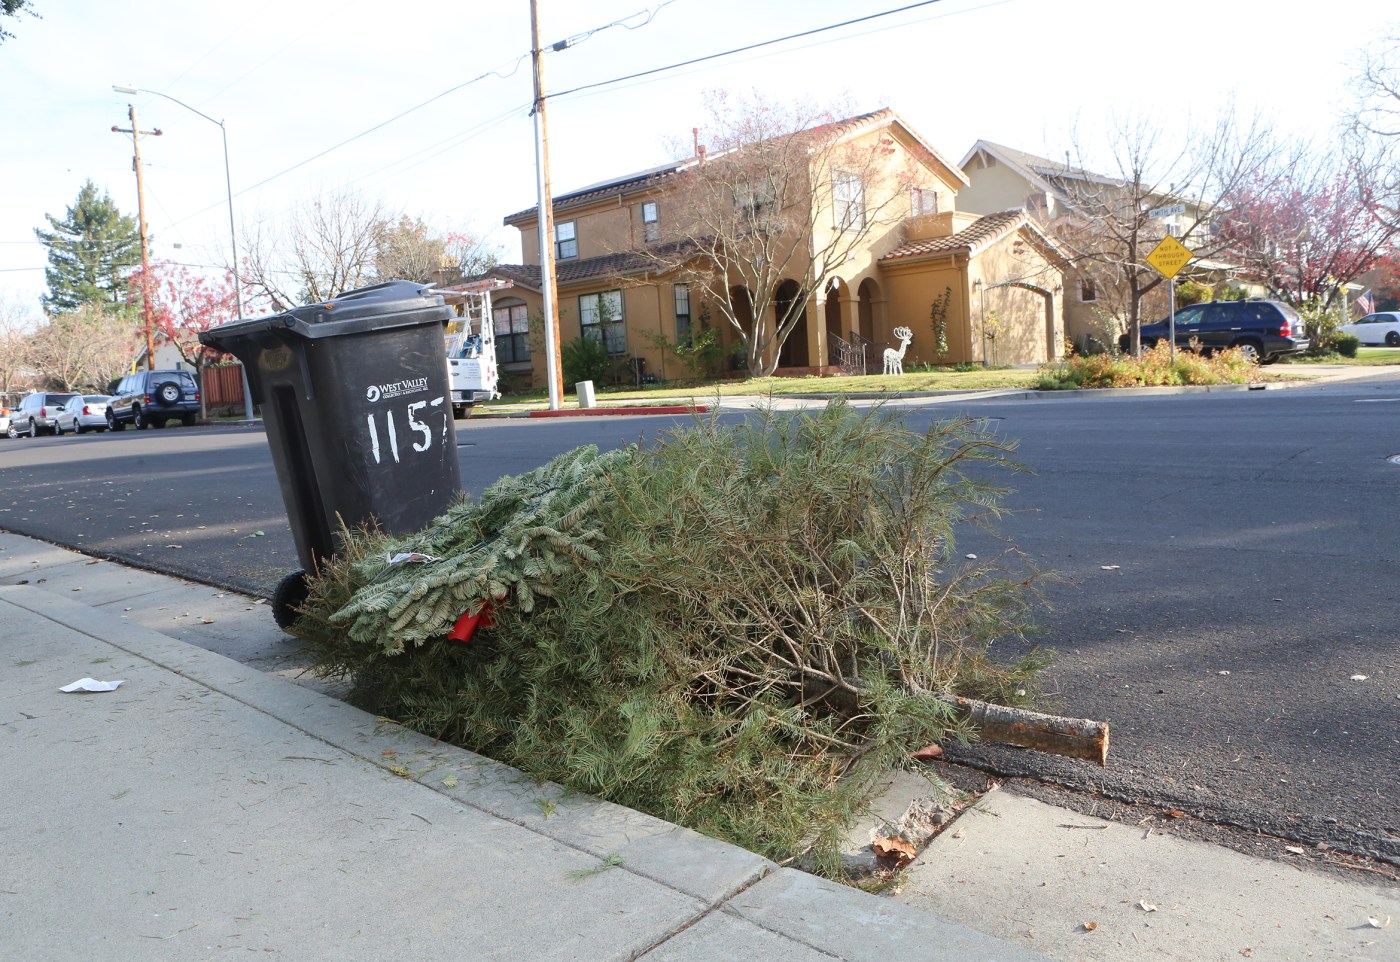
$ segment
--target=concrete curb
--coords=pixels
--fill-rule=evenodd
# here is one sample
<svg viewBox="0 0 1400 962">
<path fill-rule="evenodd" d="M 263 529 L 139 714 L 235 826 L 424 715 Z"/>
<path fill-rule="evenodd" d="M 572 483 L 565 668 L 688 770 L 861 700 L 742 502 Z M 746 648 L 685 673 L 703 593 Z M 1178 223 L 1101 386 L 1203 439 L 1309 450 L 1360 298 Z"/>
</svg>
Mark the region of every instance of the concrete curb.
<svg viewBox="0 0 1400 962">
<path fill-rule="evenodd" d="M 258 944 L 299 959 L 461 958 L 465 939 L 492 958 L 599 959 L 699 962 L 722 957 L 885 962 L 914 953 L 926 959 L 1031 962 L 1045 957 L 919 910 L 778 866 L 757 855 L 621 806 L 570 792 L 454 746 L 445 745 L 327 696 L 119 618 L 37 585 L 0 586 L 1 651 L 17 662 L 1 704 L 0 730 L 12 734 L 10 762 L 44 775 L 7 795 L 7 817 L 19 830 L 2 843 L 7 913 L 25 920 L 8 944 L 22 956 L 71 962 L 97 957 L 132 957 L 181 959 L 199 942 L 213 952 L 257 929 Z M 132 680 L 117 695 L 55 695 L 52 688 L 89 671 Z M 333 853 L 340 873 L 315 867 Z M 71 787 L 53 806 L 51 783 Z M 373 897 L 384 917 L 362 916 Z M 98 763 L 100 781 L 77 774 Z"/>
</svg>

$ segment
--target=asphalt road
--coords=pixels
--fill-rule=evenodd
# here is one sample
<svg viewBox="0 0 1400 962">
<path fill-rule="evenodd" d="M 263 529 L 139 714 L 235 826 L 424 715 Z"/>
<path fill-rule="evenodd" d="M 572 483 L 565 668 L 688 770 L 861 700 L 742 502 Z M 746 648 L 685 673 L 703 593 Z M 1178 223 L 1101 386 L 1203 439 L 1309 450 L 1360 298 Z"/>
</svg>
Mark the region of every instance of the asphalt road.
<svg viewBox="0 0 1400 962">
<path fill-rule="evenodd" d="M 1059 653 L 1045 681 L 1055 711 L 1112 722 L 1113 744 L 1109 768 L 986 746 L 952 754 L 973 765 L 1287 839 L 1318 843 L 1400 865 L 1400 558 L 1399 465 L 1386 460 L 1400 451 L 1400 378 L 1385 374 L 1354 384 L 1262 392 L 912 404 L 907 413 L 911 427 L 964 411 L 1018 445 L 1017 458 L 1032 473 L 1007 476 L 1014 513 L 999 526 L 1007 539 L 1063 581 L 1049 585 L 1038 643 Z M 0 442 L 0 527 L 111 558 L 266 597 L 281 575 L 299 567 L 260 427 L 170 428 L 161 431 Z M 527 470 L 577 443 L 615 446 L 666 430 L 675 418 L 459 421 L 463 487 L 477 493 L 499 475 Z M 999 545 L 971 536 L 960 550 L 984 555 Z"/>
</svg>

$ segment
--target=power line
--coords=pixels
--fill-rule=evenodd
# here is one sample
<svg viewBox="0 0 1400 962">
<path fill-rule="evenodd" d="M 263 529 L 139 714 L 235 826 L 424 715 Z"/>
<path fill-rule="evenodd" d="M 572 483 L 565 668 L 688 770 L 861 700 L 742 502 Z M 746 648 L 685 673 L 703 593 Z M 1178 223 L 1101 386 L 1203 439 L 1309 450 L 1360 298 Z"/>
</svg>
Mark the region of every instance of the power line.
<svg viewBox="0 0 1400 962">
<path fill-rule="evenodd" d="M 417 105 L 407 109 L 386 120 L 343 141 L 237 192 L 236 196 L 241 196 L 324 156 L 372 133 L 452 93 L 492 76 L 507 79 L 518 71 L 520 63 L 529 57 L 528 53 L 517 58 L 508 73 L 489 71 L 467 81 L 439 93 Z"/>
<path fill-rule="evenodd" d="M 601 81 L 549 94 L 550 97 L 559 97 L 656 74 L 789 41 L 896 14 L 942 2 L 942 0 L 922 0 L 905 6 L 852 19 L 845 21 L 735 48 L 729 50 L 639 72 L 605 81 Z"/>
</svg>

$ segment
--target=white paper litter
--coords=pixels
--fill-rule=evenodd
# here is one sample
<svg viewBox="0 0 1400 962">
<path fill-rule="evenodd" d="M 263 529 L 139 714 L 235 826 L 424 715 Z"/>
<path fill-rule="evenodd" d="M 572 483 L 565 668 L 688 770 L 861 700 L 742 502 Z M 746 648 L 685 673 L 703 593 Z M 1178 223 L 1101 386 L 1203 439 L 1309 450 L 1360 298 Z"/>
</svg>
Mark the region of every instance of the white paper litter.
<svg viewBox="0 0 1400 962">
<path fill-rule="evenodd" d="M 396 554 L 391 556 L 387 556 L 387 564 L 394 565 L 408 563 L 430 563 L 438 561 L 442 559 L 418 552 L 406 552 Z"/>
<path fill-rule="evenodd" d="M 83 678 L 58 689 L 62 692 L 68 693 L 77 692 L 104 692 L 116 690 L 120 685 L 124 684 L 125 680 L 107 681 L 101 681 L 90 678 Z"/>
</svg>

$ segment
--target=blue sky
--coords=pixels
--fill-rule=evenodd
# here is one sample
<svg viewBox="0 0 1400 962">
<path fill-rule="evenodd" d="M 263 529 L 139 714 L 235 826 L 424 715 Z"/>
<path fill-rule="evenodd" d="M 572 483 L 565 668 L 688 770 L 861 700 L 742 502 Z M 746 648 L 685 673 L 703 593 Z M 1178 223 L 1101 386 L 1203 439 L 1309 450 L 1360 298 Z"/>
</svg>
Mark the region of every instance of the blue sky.
<svg viewBox="0 0 1400 962">
<path fill-rule="evenodd" d="M 0 298 L 35 304 L 43 286 L 43 249 L 32 240 L 46 213 L 61 216 L 88 177 L 131 214 L 137 209 L 130 140 L 109 128 L 127 125 L 127 103 L 135 103 L 142 128 L 164 131 L 142 142 L 153 257 L 210 266 L 226 261 L 229 235 L 220 131 L 216 125 L 158 96 L 114 93 L 113 83 L 159 91 L 227 124 L 236 215 L 241 223 L 279 215 L 317 192 L 351 187 L 444 230 L 472 228 L 502 242 L 509 260 L 519 258 L 519 243 L 500 218 L 535 203 L 528 2 L 273 0 L 208 4 L 153 0 L 34 0 L 42 19 L 22 18 L 9 25 L 15 37 L 0 45 L 0 120 L 7 145 L 0 153 Z M 1380 0 L 1335 0 L 1327 5 L 1251 0 L 943 0 L 894 15 L 708 63 L 550 100 L 550 169 L 556 193 L 668 161 L 704 119 L 704 92 L 719 88 L 897 111 L 932 144 L 956 161 L 978 137 L 1054 157 L 1064 154 L 1075 122 L 1089 152 L 1112 112 L 1144 111 L 1171 131 L 1210 117 L 1230 100 L 1242 114 L 1262 108 L 1279 128 L 1297 137 L 1325 137 L 1345 108 L 1359 49 L 1400 19 Z M 539 0 L 544 41 L 578 37 L 576 45 L 546 56 L 546 87 L 553 93 L 903 6 L 900 0 Z M 369 134 L 371 128 L 472 79 L 490 73 Z M 287 169 L 364 132 L 363 136 L 291 171 Z"/>
</svg>

